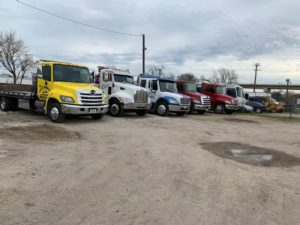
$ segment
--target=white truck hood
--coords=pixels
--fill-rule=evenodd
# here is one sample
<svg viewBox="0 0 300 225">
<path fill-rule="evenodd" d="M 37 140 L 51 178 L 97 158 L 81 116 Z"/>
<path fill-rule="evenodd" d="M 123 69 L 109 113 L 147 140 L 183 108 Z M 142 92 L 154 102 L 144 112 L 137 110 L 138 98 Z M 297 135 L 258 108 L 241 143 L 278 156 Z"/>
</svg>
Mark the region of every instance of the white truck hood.
<svg viewBox="0 0 300 225">
<path fill-rule="evenodd" d="M 162 96 L 171 97 L 177 99 L 175 100 L 180 100 L 180 98 L 185 98 L 183 97 L 188 98 L 190 97 L 177 93 L 169 92 L 162 92 Z"/>
<path fill-rule="evenodd" d="M 135 94 L 135 92 L 139 90 L 143 90 L 148 92 L 148 90 L 142 87 L 127 83 L 125 83 L 115 82 L 115 89 L 118 91 L 126 91 L 124 92 Z"/>
</svg>

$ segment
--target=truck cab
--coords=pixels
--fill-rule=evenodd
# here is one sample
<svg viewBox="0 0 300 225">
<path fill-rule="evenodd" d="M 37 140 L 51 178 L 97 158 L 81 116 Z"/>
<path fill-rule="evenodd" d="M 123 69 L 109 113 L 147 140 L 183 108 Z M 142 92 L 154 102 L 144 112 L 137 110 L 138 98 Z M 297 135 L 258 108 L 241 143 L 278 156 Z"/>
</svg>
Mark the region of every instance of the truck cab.
<svg viewBox="0 0 300 225">
<path fill-rule="evenodd" d="M 230 114 L 233 112 L 238 110 L 238 104 L 236 98 L 226 95 L 226 86 L 222 84 L 212 83 L 203 83 L 197 85 L 197 91 L 204 94 L 208 95 L 210 97 L 211 105 L 211 110 L 215 111 L 215 113 L 220 114 L 225 113 Z"/>
<path fill-rule="evenodd" d="M 204 113 L 211 108 L 210 97 L 204 94 L 197 92 L 197 87 L 195 82 L 182 80 L 178 80 L 176 81 L 178 92 L 180 93 L 189 96 L 191 100 L 191 104 L 190 106 L 189 113 L 191 113 L 194 111 L 199 112 L 197 113 L 202 114 Z"/>
<path fill-rule="evenodd" d="M 247 102 L 245 97 L 244 88 L 239 85 L 235 84 L 226 84 L 226 94 L 232 97 L 236 98 L 238 105 L 238 110 L 240 111 L 244 111 L 246 103 Z"/>
<path fill-rule="evenodd" d="M 177 90 L 176 83 L 174 80 L 157 76 L 144 75 L 140 77 L 140 86 L 145 88 L 149 90 L 150 92 L 149 96 L 151 104 L 150 107 L 150 111 L 156 113 L 161 116 L 168 115 L 169 112 L 175 112 L 178 116 L 182 116 L 189 111 L 190 105 L 190 99 L 188 96 L 180 94 Z"/>
<path fill-rule="evenodd" d="M 46 115 L 54 122 L 63 122 L 66 115 L 89 115 L 94 119 L 101 119 L 103 115 L 107 112 L 108 106 L 107 101 L 107 97 L 100 88 L 91 83 L 91 79 L 89 71 L 87 67 L 70 63 L 45 60 L 41 60 L 38 64 L 36 73 L 33 77 L 33 81 L 31 87 L 30 84 L 28 90 L 24 91 L 24 85 L 6 85 L 7 91 L 0 91 L 1 103 L 4 106 L 0 108 L 5 111 L 16 108 L 22 104 L 25 107 L 33 111 L 38 110 L 43 110 Z"/>
<path fill-rule="evenodd" d="M 148 90 L 142 87 L 136 86 L 134 83 L 134 76 L 127 71 L 123 70 L 113 69 L 108 68 L 98 67 L 99 75 L 99 83 L 105 94 L 109 96 L 108 103 L 109 101 L 109 111 L 112 116 L 121 116 L 125 112 L 136 112 L 140 116 L 146 115 L 150 105 L 149 98 L 149 94 Z"/>
</svg>

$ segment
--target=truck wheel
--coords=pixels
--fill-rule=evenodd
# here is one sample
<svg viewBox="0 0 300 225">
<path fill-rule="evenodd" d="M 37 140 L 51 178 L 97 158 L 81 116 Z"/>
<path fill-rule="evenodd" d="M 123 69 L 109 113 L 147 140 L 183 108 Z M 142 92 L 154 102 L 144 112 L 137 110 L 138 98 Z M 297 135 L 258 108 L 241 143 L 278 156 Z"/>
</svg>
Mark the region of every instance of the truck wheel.
<svg viewBox="0 0 300 225">
<path fill-rule="evenodd" d="M 12 99 L 10 100 L 10 104 L 11 110 L 13 110 L 14 111 L 18 109 L 18 99 Z"/>
<path fill-rule="evenodd" d="M 190 104 L 189 110 L 188 110 L 187 114 L 192 114 L 193 112 L 193 104 Z"/>
<path fill-rule="evenodd" d="M 166 116 L 167 115 L 169 111 L 168 106 L 165 102 L 160 102 L 157 104 L 157 108 L 156 110 L 158 115 L 162 116 Z"/>
<path fill-rule="evenodd" d="M 262 112 L 258 107 L 256 110 L 256 113 L 262 113 Z"/>
<path fill-rule="evenodd" d="M 135 113 L 139 116 L 145 116 L 147 114 L 147 110 L 140 110 Z"/>
<path fill-rule="evenodd" d="M 10 104 L 11 106 L 10 102 L 11 103 L 9 99 L 4 97 L 3 96 L 0 100 L 0 107 L 2 111 L 9 111 L 11 109 Z"/>
<path fill-rule="evenodd" d="M 215 107 L 214 111 L 215 111 L 216 114 L 223 114 L 225 110 L 225 108 L 223 104 L 218 103 Z"/>
<path fill-rule="evenodd" d="M 48 106 L 48 111 L 47 113 L 49 117 L 52 122 L 60 123 L 64 122 L 65 118 L 65 116 L 62 112 L 61 107 L 59 103 L 50 103 L 49 108 Z"/>
<path fill-rule="evenodd" d="M 103 118 L 104 114 L 92 114 L 91 116 L 93 120 L 99 120 Z"/>
<path fill-rule="evenodd" d="M 114 101 L 110 104 L 110 112 L 112 116 L 118 117 L 122 115 L 123 114 L 123 110 L 121 104 L 117 101 L 116 100 Z"/>
<path fill-rule="evenodd" d="M 198 110 L 198 112 L 197 110 L 198 114 L 203 114 L 207 111 L 203 110 Z"/>
<path fill-rule="evenodd" d="M 176 115 L 179 116 L 184 116 L 185 112 L 176 112 Z"/>
</svg>

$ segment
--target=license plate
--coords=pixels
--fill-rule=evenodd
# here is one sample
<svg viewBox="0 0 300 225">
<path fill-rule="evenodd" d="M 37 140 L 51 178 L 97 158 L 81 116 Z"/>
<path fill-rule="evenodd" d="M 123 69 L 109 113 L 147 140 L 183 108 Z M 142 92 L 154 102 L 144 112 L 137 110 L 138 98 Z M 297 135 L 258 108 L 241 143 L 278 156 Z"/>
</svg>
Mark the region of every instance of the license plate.
<svg viewBox="0 0 300 225">
<path fill-rule="evenodd" d="M 137 107 L 144 107 L 146 106 L 142 103 L 138 104 L 137 103 Z"/>
<path fill-rule="evenodd" d="M 89 112 L 92 113 L 97 113 L 97 109 L 90 109 Z"/>
</svg>

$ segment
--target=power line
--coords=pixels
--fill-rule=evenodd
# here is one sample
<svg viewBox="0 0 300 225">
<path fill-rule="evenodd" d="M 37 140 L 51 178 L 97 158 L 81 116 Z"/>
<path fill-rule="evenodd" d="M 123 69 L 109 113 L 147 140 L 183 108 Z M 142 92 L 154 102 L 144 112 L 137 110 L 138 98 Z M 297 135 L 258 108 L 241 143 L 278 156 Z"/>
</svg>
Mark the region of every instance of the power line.
<svg viewBox="0 0 300 225">
<path fill-rule="evenodd" d="M 69 18 L 53 13 L 40 8 L 34 6 L 19 0 L 15 0 L 19 3 L 36 10 L 47 14 L 64 20 L 78 24 L 84 26 L 99 30 L 103 31 L 117 34 L 121 35 L 132 36 L 136 36 L 140 37 L 141 35 L 142 34 L 126 33 L 117 31 L 109 29 L 96 26 L 92 25 L 82 22 Z"/>
</svg>

